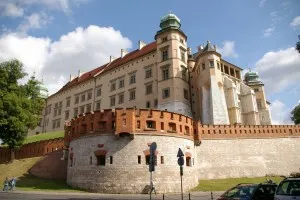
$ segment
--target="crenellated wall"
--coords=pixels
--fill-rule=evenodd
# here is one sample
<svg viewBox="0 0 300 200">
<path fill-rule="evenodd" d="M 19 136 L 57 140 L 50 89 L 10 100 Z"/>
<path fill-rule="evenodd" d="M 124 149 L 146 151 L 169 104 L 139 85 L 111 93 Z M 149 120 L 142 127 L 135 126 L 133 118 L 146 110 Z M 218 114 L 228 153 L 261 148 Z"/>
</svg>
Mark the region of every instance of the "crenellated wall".
<svg viewBox="0 0 300 200">
<path fill-rule="evenodd" d="M 26 158 L 42 156 L 47 154 L 48 153 L 64 148 L 64 139 L 62 138 L 55 138 L 57 139 L 53 139 L 42 141 L 26 144 L 21 147 L 20 148 L 15 150 L 15 159 L 22 159 Z M 8 147 L 0 147 L 0 163 L 9 162 L 11 153 Z"/>
</svg>

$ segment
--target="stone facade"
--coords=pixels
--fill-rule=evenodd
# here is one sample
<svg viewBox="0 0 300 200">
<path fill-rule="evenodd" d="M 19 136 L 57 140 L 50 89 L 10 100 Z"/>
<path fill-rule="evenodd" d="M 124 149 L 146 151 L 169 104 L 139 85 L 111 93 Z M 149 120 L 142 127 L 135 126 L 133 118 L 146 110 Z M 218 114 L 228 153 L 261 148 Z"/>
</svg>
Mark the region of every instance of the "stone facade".
<svg viewBox="0 0 300 200">
<path fill-rule="evenodd" d="M 160 27 L 155 36 L 155 41 L 148 44 L 139 41 L 139 48 L 131 52 L 122 49 L 119 58 L 110 57 L 109 62 L 86 73 L 78 72 L 77 76 L 70 76 L 70 80 L 59 91 L 47 98 L 39 126 L 29 132 L 30 135 L 40 133 L 63 130 L 64 121 L 69 121 L 73 117 L 83 113 L 103 109 L 124 108 L 129 107 L 157 109 L 166 110 L 186 115 L 205 124 L 234 124 L 271 125 L 270 111 L 267 104 L 263 84 L 255 82 L 243 82 L 241 75 L 242 69 L 224 60 L 215 47 L 208 42 L 205 47 L 201 45 L 195 54 L 188 46 L 186 34 L 180 29 L 180 20 L 173 14 L 169 14 L 161 19 Z M 261 105 L 257 111 L 256 104 Z"/>
<path fill-rule="evenodd" d="M 196 170 L 197 161 L 195 156 L 194 141 L 172 136 L 140 134 L 136 133 L 133 140 L 130 136 L 117 137 L 113 135 L 89 136 L 79 138 L 71 142 L 70 145 L 73 165 L 70 164 L 71 158 L 69 160 L 67 182 L 72 186 L 90 190 L 88 191 L 107 193 L 147 193 L 149 189 L 150 179 L 149 165 L 146 164 L 146 156 L 149 155 L 149 145 L 153 142 L 157 142 L 157 165 L 153 174 L 153 181 L 157 192 L 161 193 L 176 192 L 180 191 L 180 178 L 179 167 L 177 163 L 177 156 L 178 148 L 181 148 L 186 155 L 190 156 L 191 160 L 189 161 L 191 166 L 184 166 L 184 191 L 191 189 L 198 184 L 198 180 Z M 102 150 L 106 152 L 105 157 L 105 165 L 97 165 L 97 158 L 95 154 L 96 150 Z"/>
</svg>

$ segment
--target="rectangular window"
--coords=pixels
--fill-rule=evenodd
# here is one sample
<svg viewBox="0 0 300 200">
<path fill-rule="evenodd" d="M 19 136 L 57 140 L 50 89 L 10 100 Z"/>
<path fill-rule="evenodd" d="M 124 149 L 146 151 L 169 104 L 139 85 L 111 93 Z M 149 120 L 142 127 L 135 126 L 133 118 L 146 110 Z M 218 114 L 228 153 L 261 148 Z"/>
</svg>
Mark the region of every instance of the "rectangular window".
<svg viewBox="0 0 300 200">
<path fill-rule="evenodd" d="M 187 81 L 187 69 L 186 68 L 182 66 L 181 69 L 182 67 L 182 78 L 183 80 Z"/>
<path fill-rule="evenodd" d="M 136 74 L 131 74 L 130 77 L 130 82 L 129 80 L 130 84 L 132 84 L 136 83 Z"/>
<path fill-rule="evenodd" d="M 260 109 L 262 108 L 261 100 L 257 99 L 256 102 L 257 100 L 257 108 Z"/>
<path fill-rule="evenodd" d="M 188 100 L 189 99 L 188 90 L 184 89 L 184 98 Z"/>
<path fill-rule="evenodd" d="M 85 101 L 85 94 L 82 94 L 81 97 L 81 102 Z"/>
<path fill-rule="evenodd" d="M 162 40 L 162 42 L 166 42 L 167 41 L 167 37 L 163 37 Z"/>
<path fill-rule="evenodd" d="M 147 101 L 146 104 L 146 108 L 150 108 L 151 106 L 151 105 L 150 101 Z"/>
<path fill-rule="evenodd" d="M 85 109 L 84 111 L 84 106 L 81 106 L 80 109 L 80 114 L 84 113 Z"/>
<path fill-rule="evenodd" d="M 161 156 L 161 164 L 164 164 L 164 156 Z"/>
<path fill-rule="evenodd" d="M 217 67 L 220 71 L 220 65 L 218 61 L 217 63 Z"/>
<path fill-rule="evenodd" d="M 75 104 L 79 103 L 79 95 L 78 95 L 76 96 L 75 97 Z"/>
<path fill-rule="evenodd" d="M 168 59 L 168 50 L 166 50 L 162 52 L 162 61 L 164 61 Z"/>
<path fill-rule="evenodd" d="M 69 107 L 70 105 L 71 96 L 70 98 L 69 96 L 66 100 L 66 107 Z"/>
<path fill-rule="evenodd" d="M 202 70 L 205 70 L 205 63 L 203 63 L 202 66 Z"/>
<path fill-rule="evenodd" d="M 112 83 L 111 84 L 111 91 L 117 90 L 116 89 L 116 83 L 114 82 Z"/>
<path fill-rule="evenodd" d="M 157 107 L 158 103 L 158 100 L 156 99 L 154 99 L 154 107 Z"/>
<path fill-rule="evenodd" d="M 161 122 L 161 130 L 164 130 L 164 122 Z"/>
<path fill-rule="evenodd" d="M 110 156 L 110 164 L 113 164 L 113 156 Z"/>
<path fill-rule="evenodd" d="M 184 63 L 185 61 L 185 52 L 181 51 L 181 59 Z"/>
<path fill-rule="evenodd" d="M 152 77 L 152 68 L 147 68 L 145 72 L 145 77 L 146 79 Z"/>
<path fill-rule="evenodd" d="M 131 90 L 130 93 L 129 100 L 134 100 L 135 98 L 135 90 Z"/>
<path fill-rule="evenodd" d="M 62 101 L 60 101 L 59 104 L 60 108 L 62 105 Z"/>
<path fill-rule="evenodd" d="M 166 88 L 162 90 L 162 97 L 163 99 L 166 98 L 170 97 L 170 92 L 169 88 Z"/>
<path fill-rule="evenodd" d="M 140 120 L 137 120 L 137 129 L 140 129 Z"/>
<path fill-rule="evenodd" d="M 99 155 L 101 156 L 97 156 L 97 165 L 100 165 L 105 166 L 105 155 Z"/>
<path fill-rule="evenodd" d="M 58 103 L 55 103 L 55 107 L 54 105 L 55 108 L 58 107 Z"/>
<path fill-rule="evenodd" d="M 191 157 L 186 157 L 186 166 L 189 166 L 190 168 L 191 164 Z"/>
<path fill-rule="evenodd" d="M 101 87 L 100 87 L 96 89 L 96 94 L 97 98 L 99 96 L 101 96 Z"/>
<path fill-rule="evenodd" d="M 124 79 L 120 79 L 122 80 L 119 80 L 119 88 L 123 88 L 124 86 Z"/>
<path fill-rule="evenodd" d="M 92 98 L 92 91 L 89 91 L 87 95 L 87 100 L 93 99 Z"/>
<path fill-rule="evenodd" d="M 65 120 L 68 120 L 69 118 L 69 111 L 65 111 Z"/>
<path fill-rule="evenodd" d="M 168 69 L 163 69 L 162 72 L 163 76 L 163 80 L 165 80 L 169 78 L 169 69 L 167 68 Z"/>
<path fill-rule="evenodd" d="M 99 101 L 95 103 L 97 104 L 96 105 L 95 110 L 98 111 L 100 110 L 100 101 Z"/>
<path fill-rule="evenodd" d="M 55 109 L 54 110 L 54 117 L 57 116 L 57 111 L 59 110 Z"/>
<path fill-rule="evenodd" d="M 111 96 L 113 97 L 110 97 L 110 106 L 115 106 L 115 96 Z"/>
<path fill-rule="evenodd" d="M 124 103 L 124 93 L 120 94 L 119 95 L 119 102 L 117 103 L 121 104 Z"/>
<path fill-rule="evenodd" d="M 56 122 L 56 127 L 59 128 L 60 126 L 60 120 L 59 118 Z"/>
<path fill-rule="evenodd" d="M 141 164 L 141 157 L 142 156 L 138 155 L 138 164 Z"/>
<path fill-rule="evenodd" d="M 146 95 L 153 93 L 152 92 L 152 84 L 148 84 L 147 86 L 146 84 Z"/>
<path fill-rule="evenodd" d="M 86 112 L 90 112 L 91 110 L 91 104 L 89 104 L 88 103 Z"/>
<path fill-rule="evenodd" d="M 74 117 L 78 115 L 78 108 L 74 108 Z"/>
<path fill-rule="evenodd" d="M 52 129 L 54 129 L 56 125 L 56 121 L 53 121 L 52 124 Z"/>
<path fill-rule="evenodd" d="M 61 110 L 63 109 L 59 108 L 58 111 L 58 115 L 61 115 Z"/>
<path fill-rule="evenodd" d="M 214 61 L 209 61 L 210 65 L 210 67 L 214 67 Z"/>
<path fill-rule="evenodd" d="M 256 88 L 255 87 L 254 92 L 258 92 L 259 90 L 260 89 Z"/>
</svg>

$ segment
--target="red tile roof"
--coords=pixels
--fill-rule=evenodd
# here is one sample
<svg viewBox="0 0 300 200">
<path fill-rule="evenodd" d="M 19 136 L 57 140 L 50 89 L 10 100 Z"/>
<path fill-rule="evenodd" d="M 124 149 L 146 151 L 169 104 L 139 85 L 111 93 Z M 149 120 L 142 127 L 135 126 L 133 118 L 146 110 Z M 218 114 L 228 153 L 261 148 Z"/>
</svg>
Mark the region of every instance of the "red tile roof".
<svg viewBox="0 0 300 200">
<path fill-rule="evenodd" d="M 78 78 L 78 77 L 69 82 L 62 87 L 59 91 L 55 93 L 50 96 L 49 97 L 53 96 L 58 93 L 80 84 L 91 79 L 96 75 L 98 76 L 104 72 L 107 72 L 121 65 L 129 62 L 137 58 L 156 50 L 157 44 L 156 46 L 156 41 L 153 42 L 145 46 L 140 50 L 138 49 L 127 54 L 122 58 L 121 57 L 109 63 L 107 63 L 90 71 L 83 74 Z"/>
</svg>

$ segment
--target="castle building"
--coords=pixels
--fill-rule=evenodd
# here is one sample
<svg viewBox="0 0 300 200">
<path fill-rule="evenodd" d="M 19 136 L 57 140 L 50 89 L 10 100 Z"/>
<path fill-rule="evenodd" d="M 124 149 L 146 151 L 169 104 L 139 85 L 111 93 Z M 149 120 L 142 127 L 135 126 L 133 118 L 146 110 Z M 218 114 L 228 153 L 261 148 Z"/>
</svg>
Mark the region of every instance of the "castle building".
<svg viewBox="0 0 300 200">
<path fill-rule="evenodd" d="M 269 106 L 267 102 L 263 84 L 259 79 L 257 73 L 249 72 L 245 75 L 245 80 L 242 80 L 241 73 L 242 69 L 222 59 L 222 55 L 218 53 L 216 47 L 208 41 L 206 45 L 201 45 L 194 54 L 187 45 L 187 35 L 180 29 L 181 25 L 178 17 L 171 13 L 161 18 L 160 27 L 155 36 L 155 41 L 147 44 L 139 40 L 138 49 L 131 52 L 121 49 L 121 54 L 119 58 L 110 57 L 110 62 L 83 74 L 79 71 L 77 78 L 70 76 L 70 80 L 57 92 L 47 98 L 40 125 L 28 134 L 64 130 L 64 121 L 69 121 L 74 117 L 83 113 L 105 109 L 124 108 L 128 107 L 156 109 L 183 114 L 199 121 L 203 124 L 218 124 L 271 125 L 271 120 Z"/>
</svg>

